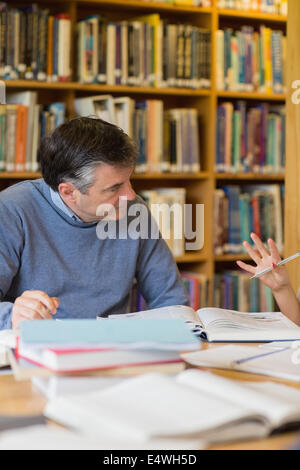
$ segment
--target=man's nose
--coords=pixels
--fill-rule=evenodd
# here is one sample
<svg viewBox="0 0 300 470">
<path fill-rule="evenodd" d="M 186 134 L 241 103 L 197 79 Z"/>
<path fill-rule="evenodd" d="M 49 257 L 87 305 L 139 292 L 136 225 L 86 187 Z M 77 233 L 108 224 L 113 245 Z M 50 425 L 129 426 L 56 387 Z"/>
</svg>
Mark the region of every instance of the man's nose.
<svg viewBox="0 0 300 470">
<path fill-rule="evenodd" d="M 128 199 L 126 200 L 131 200 L 135 199 L 136 195 L 136 194 L 132 187 L 130 182 L 129 182 L 126 187 L 126 189 L 123 195 Z"/>
</svg>

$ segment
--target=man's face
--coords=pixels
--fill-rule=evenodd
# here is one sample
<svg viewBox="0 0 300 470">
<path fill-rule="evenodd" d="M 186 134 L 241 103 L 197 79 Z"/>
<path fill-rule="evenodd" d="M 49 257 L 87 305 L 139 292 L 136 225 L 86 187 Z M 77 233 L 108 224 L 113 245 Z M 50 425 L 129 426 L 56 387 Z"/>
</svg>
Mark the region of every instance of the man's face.
<svg viewBox="0 0 300 470">
<path fill-rule="evenodd" d="M 74 190 L 74 195 L 75 201 L 71 208 L 84 222 L 91 222 L 101 220 L 102 216 L 99 214 L 99 205 L 112 205 L 116 215 L 116 219 L 120 218 L 124 215 L 120 209 L 119 204 L 120 198 L 124 198 L 130 201 L 134 199 L 137 196 L 131 186 L 130 178 L 134 168 L 125 168 L 109 165 L 103 163 L 98 166 L 95 171 L 93 185 L 87 190 L 86 194 L 82 194 L 78 189 Z"/>
</svg>

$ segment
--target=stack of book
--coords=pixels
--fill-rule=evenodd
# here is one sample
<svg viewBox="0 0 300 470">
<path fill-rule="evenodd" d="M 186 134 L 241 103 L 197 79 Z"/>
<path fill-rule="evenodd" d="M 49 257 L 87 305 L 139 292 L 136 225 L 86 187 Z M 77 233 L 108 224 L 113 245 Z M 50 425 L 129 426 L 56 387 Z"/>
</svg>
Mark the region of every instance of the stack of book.
<svg viewBox="0 0 300 470">
<path fill-rule="evenodd" d="M 216 81 L 218 90 L 228 90 L 242 92 L 249 92 L 258 91 L 264 93 L 283 93 L 285 90 L 285 82 L 286 38 L 281 31 L 276 31 L 262 25 L 257 32 L 252 26 L 244 26 L 239 30 L 235 31 L 230 28 L 216 31 L 217 53 L 217 58 Z"/>
<path fill-rule="evenodd" d="M 6 3 L 1 3 L 0 8 L 0 35 L 1 39 L 0 52 L 0 77 L 7 80 L 12 79 L 22 79 L 48 81 L 68 81 L 71 75 L 70 60 L 71 24 L 70 15 L 66 13 L 62 13 L 54 15 L 50 15 L 49 10 L 40 8 L 35 4 L 25 6 L 21 8 L 8 7 Z"/>
<path fill-rule="evenodd" d="M 117 84 L 139 86 L 169 86 L 193 88 L 210 88 L 210 64 L 211 34 L 209 30 L 186 24 L 169 24 L 161 19 L 158 13 L 135 18 L 128 21 L 112 22 L 99 15 L 90 16 L 79 21 L 77 25 L 78 37 L 78 67 L 77 74 L 79 82 L 88 83 L 99 83 L 111 85 Z"/>
<path fill-rule="evenodd" d="M 144 190 L 139 192 L 140 196 L 144 199 L 148 206 L 155 222 L 163 238 L 166 242 L 174 256 L 183 256 L 185 252 L 184 218 L 185 213 L 184 208 L 186 196 L 186 188 L 160 188 L 153 190 Z M 151 233 L 155 233 L 155 227 L 151 227 Z"/>
<path fill-rule="evenodd" d="M 284 171 L 285 161 L 285 110 L 284 106 L 271 106 L 267 103 L 263 103 L 258 105 L 248 107 L 246 101 L 238 101 L 237 103 L 225 102 L 219 105 L 217 111 L 217 137 L 216 160 L 215 168 L 217 172 L 241 172 L 264 173 L 280 173 Z"/>
<path fill-rule="evenodd" d="M 248 185 L 242 188 L 238 185 L 229 185 L 215 190 L 214 201 L 214 251 L 216 255 L 220 255 L 228 253 L 243 253 L 242 241 L 246 240 L 251 244 L 250 233 L 255 232 L 265 243 L 269 237 L 273 239 L 281 252 L 283 248 L 282 194 L 283 186 L 271 184 L 269 185 Z"/>
<path fill-rule="evenodd" d="M 180 350 L 199 349 L 199 341 L 184 321 L 180 319 L 145 319 L 141 320 L 124 318 L 120 319 L 105 319 L 98 320 L 34 321 L 25 321 L 21 323 L 19 342 L 14 354 L 10 352 L 10 360 L 16 379 L 22 380 L 35 375 L 45 377 L 55 374 L 95 373 L 105 375 L 130 375 L 151 370 L 160 370 L 173 373 L 183 368 L 180 357 Z"/>
<path fill-rule="evenodd" d="M 249 275 L 236 270 L 232 270 L 214 274 L 214 278 L 213 301 L 213 305 L 217 308 L 221 308 L 234 310 L 238 310 L 242 312 L 263 312 L 267 311 L 272 312 L 275 308 L 275 303 L 272 291 L 261 283 L 259 279 L 250 279 Z"/>
<path fill-rule="evenodd" d="M 27 91 L 8 94 L 6 105 L 0 104 L 0 171 L 36 171 L 40 168 L 37 159 L 37 152 L 39 145 L 40 139 L 50 133 L 60 124 L 65 121 L 66 108 L 64 103 L 58 102 L 54 102 L 49 105 L 41 105 L 37 104 L 37 92 Z"/>
<path fill-rule="evenodd" d="M 288 0 L 218 0 L 217 6 L 221 9 L 233 9 L 245 11 L 258 11 L 263 13 L 276 14 L 280 15 L 287 16 L 288 8 Z"/>
<path fill-rule="evenodd" d="M 200 171 L 200 151 L 198 113 L 195 108 L 179 108 L 164 110 L 163 100 L 150 100 L 136 101 L 129 97 L 114 97 L 110 95 L 97 95 L 75 99 L 75 112 L 81 116 L 95 116 L 118 126 L 134 139 L 139 149 L 138 161 L 135 169 L 136 173 L 153 172 L 181 172 L 192 173 Z"/>
</svg>

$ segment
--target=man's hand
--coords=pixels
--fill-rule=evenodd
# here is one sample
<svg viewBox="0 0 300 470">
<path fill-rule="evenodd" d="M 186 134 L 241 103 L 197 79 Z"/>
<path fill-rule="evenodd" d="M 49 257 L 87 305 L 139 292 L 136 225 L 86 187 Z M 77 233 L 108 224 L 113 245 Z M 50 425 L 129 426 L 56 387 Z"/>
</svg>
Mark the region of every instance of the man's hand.
<svg viewBox="0 0 300 470">
<path fill-rule="evenodd" d="M 55 297 L 49 297 L 45 292 L 37 290 L 30 290 L 23 292 L 23 294 L 15 300 L 14 305 L 12 309 L 12 325 L 13 329 L 18 329 L 21 322 L 25 320 L 44 319 L 52 319 L 52 315 L 56 314 L 59 304 L 59 300 Z"/>
<path fill-rule="evenodd" d="M 256 250 L 246 241 L 243 242 L 244 247 L 253 260 L 256 264 L 256 266 L 252 266 L 241 261 L 237 261 L 238 266 L 253 275 L 257 274 L 267 268 L 274 268 L 270 272 L 260 277 L 261 280 L 264 284 L 272 289 L 273 293 L 275 293 L 290 286 L 289 276 L 285 266 L 276 266 L 277 263 L 281 261 L 280 255 L 275 242 L 271 239 L 268 240 L 269 253 L 268 251 L 263 243 L 258 236 L 251 232 L 251 238 L 256 246 Z"/>
</svg>

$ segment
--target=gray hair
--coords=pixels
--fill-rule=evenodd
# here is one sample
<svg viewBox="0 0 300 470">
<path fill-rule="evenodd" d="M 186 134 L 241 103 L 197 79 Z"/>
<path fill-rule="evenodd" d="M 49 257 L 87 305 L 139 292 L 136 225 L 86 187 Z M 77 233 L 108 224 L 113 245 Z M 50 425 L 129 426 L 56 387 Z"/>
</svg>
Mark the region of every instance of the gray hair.
<svg viewBox="0 0 300 470">
<path fill-rule="evenodd" d="M 78 190 L 83 194 L 86 194 L 88 189 L 94 184 L 95 180 L 95 172 L 96 168 L 103 164 L 100 162 L 92 162 L 76 170 L 73 177 L 62 177 L 62 181 L 68 182 L 72 184 Z"/>
</svg>

